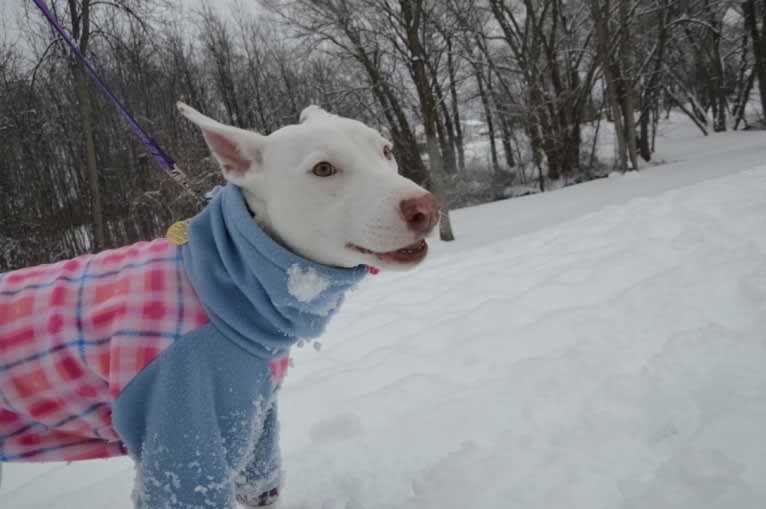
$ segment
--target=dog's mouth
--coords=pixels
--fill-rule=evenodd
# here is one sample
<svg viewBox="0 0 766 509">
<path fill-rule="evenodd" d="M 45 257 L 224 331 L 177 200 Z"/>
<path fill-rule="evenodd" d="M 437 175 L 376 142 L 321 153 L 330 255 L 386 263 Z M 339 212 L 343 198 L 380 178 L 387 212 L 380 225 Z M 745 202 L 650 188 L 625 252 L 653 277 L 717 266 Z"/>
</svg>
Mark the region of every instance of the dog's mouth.
<svg viewBox="0 0 766 509">
<path fill-rule="evenodd" d="M 427 254 L 428 250 L 428 246 L 425 240 L 422 239 L 414 243 L 399 249 L 387 252 L 377 252 L 352 244 L 346 246 L 363 254 L 375 256 L 380 261 L 399 264 L 414 264 L 423 260 Z"/>
</svg>

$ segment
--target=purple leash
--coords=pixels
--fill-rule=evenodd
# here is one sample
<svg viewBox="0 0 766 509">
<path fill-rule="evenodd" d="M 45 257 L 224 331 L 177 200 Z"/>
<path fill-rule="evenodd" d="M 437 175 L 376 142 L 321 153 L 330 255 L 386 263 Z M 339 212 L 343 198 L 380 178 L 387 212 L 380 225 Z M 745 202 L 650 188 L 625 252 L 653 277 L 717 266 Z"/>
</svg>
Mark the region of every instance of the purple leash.
<svg viewBox="0 0 766 509">
<path fill-rule="evenodd" d="M 148 152 L 153 155 L 156 162 L 171 178 L 194 197 L 201 205 L 206 201 L 196 193 L 191 186 L 187 177 L 178 167 L 175 161 L 164 152 L 155 139 L 148 135 L 132 116 L 127 109 L 112 92 L 80 50 L 49 9 L 43 0 L 34 0 L 34 2 L 77 57 L 102 90 L 111 100 L 128 124 L 144 145 Z"/>
</svg>

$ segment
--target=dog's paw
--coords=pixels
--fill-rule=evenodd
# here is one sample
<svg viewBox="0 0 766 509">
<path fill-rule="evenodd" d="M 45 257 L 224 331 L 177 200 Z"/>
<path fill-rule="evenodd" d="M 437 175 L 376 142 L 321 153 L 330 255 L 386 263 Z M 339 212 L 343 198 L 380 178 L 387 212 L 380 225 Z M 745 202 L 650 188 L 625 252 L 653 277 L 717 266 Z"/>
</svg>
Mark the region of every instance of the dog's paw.
<svg viewBox="0 0 766 509">
<path fill-rule="evenodd" d="M 251 505 L 239 504 L 239 509 L 280 509 L 281 505 L 280 505 L 279 501 L 277 501 L 270 505 Z"/>
<path fill-rule="evenodd" d="M 265 508 L 272 509 L 278 509 L 279 488 L 275 488 L 256 497 L 251 497 L 240 494 L 236 495 L 236 500 L 243 509 Z"/>
<path fill-rule="evenodd" d="M 261 505 L 249 505 L 241 503 L 238 503 L 238 507 L 241 509 L 280 509 L 281 505 L 278 500 L 267 506 Z"/>
</svg>

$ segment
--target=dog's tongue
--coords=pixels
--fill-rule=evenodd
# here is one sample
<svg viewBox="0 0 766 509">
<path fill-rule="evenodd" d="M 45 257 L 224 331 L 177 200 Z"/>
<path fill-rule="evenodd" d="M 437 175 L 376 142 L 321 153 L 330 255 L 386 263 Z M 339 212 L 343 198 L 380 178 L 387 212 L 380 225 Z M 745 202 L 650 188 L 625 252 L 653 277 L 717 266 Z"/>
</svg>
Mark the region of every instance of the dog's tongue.
<svg viewBox="0 0 766 509">
<path fill-rule="evenodd" d="M 369 274 L 373 275 L 377 275 L 380 271 L 378 268 L 370 265 L 367 265 L 366 267 Z"/>
</svg>

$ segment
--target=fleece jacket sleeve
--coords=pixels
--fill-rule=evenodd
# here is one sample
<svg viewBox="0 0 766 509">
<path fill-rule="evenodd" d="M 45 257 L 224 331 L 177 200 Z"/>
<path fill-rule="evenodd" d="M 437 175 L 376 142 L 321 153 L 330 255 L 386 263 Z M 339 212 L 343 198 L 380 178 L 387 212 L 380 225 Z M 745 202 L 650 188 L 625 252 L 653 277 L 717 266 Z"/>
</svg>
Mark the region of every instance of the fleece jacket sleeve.
<svg viewBox="0 0 766 509">
<path fill-rule="evenodd" d="M 237 500 L 249 507 L 262 506 L 261 499 L 272 490 L 280 485 L 281 465 L 278 432 L 277 407 L 276 402 L 269 409 L 264 420 L 261 432 L 247 458 L 245 466 L 235 478 L 235 489 Z"/>
<path fill-rule="evenodd" d="M 136 509 L 158 509 L 235 508 L 235 491 L 278 479 L 279 462 L 278 451 L 270 438 L 274 432 L 267 423 L 272 412 L 272 380 L 268 363 L 246 354 L 237 346 L 222 337 L 209 325 L 189 333 L 136 376 L 120 395 L 113 406 L 113 422 L 128 450 L 137 463 L 134 497 Z M 276 454 L 268 458 L 262 454 Z"/>
</svg>

